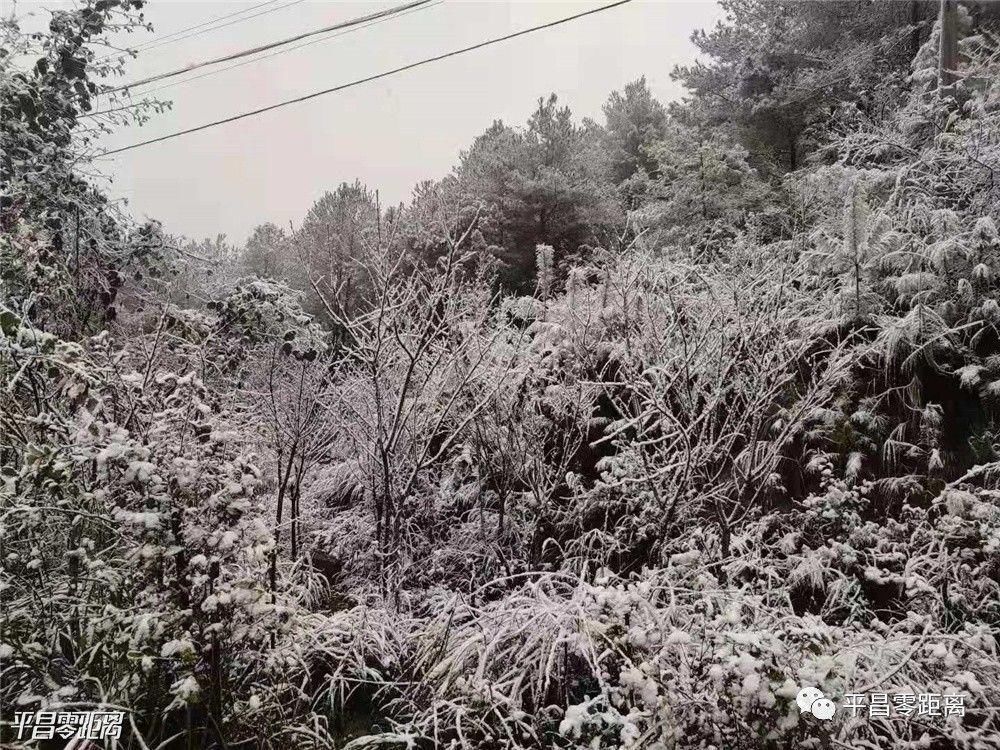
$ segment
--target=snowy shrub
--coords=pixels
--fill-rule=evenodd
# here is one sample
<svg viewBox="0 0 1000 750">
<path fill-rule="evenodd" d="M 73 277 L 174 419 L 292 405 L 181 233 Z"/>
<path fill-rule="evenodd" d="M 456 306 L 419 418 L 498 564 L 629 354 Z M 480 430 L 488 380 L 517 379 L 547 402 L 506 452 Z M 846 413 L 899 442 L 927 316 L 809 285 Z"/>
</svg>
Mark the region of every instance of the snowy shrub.
<svg viewBox="0 0 1000 750">
<path fill-rule="evenodd" d="M 674 72 L 691 96 L 666 110 L 640 80 L 608 99 L 604 123 L 576 123 L 554 97 L 542 101 L 523 130 L 495 122 L 441 182 L 420 184 L 409 205 L 383 210 L 374 191 L 350 182 L 319 199 L 298 231 L 262 226 L 242 250 L 219 238 L 199 243 L 168 237 L 155 222 L 136 226 L 78 166 L 94 150 L 93 99 L 99 94 L 131 113 L 98 122 L 140 121 L 160 104 L 135 102 L 105 82 L 123 66 L 97 54 L 109 31 L 137 28 L 140 1 L 103 0 L 56 12 L 47 31 L 25 35 L 12 20 L 0 22 L 0 143 L 5 178 L 0 217 L 0 662 L 0 703 L 21 710 L 115 707 L 127 712 L 124 744 L 137 747 L 410 748 L 991 748 L 1000 746 L 1000 421 L 1000 51 L 996 8 L 912 3 L 723 3 L 724 23 L 693 38 L 705 60 Z M 796 706 L 799 687 L 813 686 L 838 705 L 857 692 L 963 695 L 964 715 L 816 718 Z"/>
</svg>

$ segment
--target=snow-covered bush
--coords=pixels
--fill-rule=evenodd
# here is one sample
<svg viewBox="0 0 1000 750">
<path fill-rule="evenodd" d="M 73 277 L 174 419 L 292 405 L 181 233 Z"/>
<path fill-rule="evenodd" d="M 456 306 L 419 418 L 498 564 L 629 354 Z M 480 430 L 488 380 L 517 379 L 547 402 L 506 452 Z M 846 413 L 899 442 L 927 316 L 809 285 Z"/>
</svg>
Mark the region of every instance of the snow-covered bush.
<svg viewBox="0 0 1000 750">
<path fill-rule="evenodd" d="M 202 244 L 225 262 L 224 280 L 201 283 L 190 265 L 202 246 L 170 241 L 155 223 L 136 227 L 77 168 L 97 132 L 85 124 L 93 96 L 124 97 L 97 80 L 116 71 L 91 49 L 108 29 L 135 27 L 139 2 L 100 1 L 56 13 L 49 31 L 28 37 L 6 20 L 0 65 L 4 182 L 0 244 L 0 703 L 24 710 L 117 706 L 128 712 L 127 740 L 139 748 L 165 746 L 547 748 L 990 748 L 999 746 L 1000 659 L 995 638 L 1000 619 L 1000 48 L 993 7 L 923 16 L 924 4 L 725 2 L 726 24 L 694 39 L 710 60 L 677 73 L 693 94 L 667 114 L 639 82 L 608 103 L 608 125 L 573 125 L 569 110 L 543 100 L 524 133 L 497 122 L 444 181 L 420 185 L 410 205 L 386 211 L 360 183 L 320 202 L 301 232 L 260 231 L 242 259 L 222 238 Z M 858 692 L 964 695 L 963 716 L 812 719 L 794 701 L 804 684 L 839 702 Z M 238 277 L 237 267 L 284 273 L 284 280 Z"/>
</svg>

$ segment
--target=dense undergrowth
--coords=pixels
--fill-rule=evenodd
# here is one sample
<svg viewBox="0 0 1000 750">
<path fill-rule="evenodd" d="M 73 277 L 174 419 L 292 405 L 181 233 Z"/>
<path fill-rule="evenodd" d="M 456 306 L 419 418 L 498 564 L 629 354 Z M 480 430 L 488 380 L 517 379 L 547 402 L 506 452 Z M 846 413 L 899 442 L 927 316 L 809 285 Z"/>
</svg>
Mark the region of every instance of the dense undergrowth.
<svg viewBox="0 0 1000 750">
<path fill-rule="evenodd" d="M 4 176 L 0 336 L 3 563 L 0 651 L 3 710 L 105 706 L 128 710 L 128 747 L 305 747 L 992 748 L 1000 745 L 1000 420 L 1000 45 L 990 8 L 914 3 L 767 4 L 732 1 L 727 28 L 701 40 L 710 62 L 679 73 L 693 97 L 666 113 L 639 82 L 609 101 L 606 125 L 575 126 L 551 99 L 522 131 L 495 124 L 465 155 L 453 176 L 418 188 L 411 205 L 384 212 L 361 185 L 347 186 L 315 207 L 299 235 L 262 226 L 240 254 L 214 247 L 212 282 L 198 268 L 210 246 L 183 245 L 154 224 L 136 228 L 78 170 L 98 135 L 89 103 L 114 71 L 87 44 L 135 24 L 139 2 L 96 2 L 56 16 L 49 34 L 33 40 L 7 25 L 2 70 Z M 929 692 L 967 695 L 965 716 L 812 719 L 794 704 L 799 685 L 815 685 L 837 701 L 850 692 Z M 318 241 L 327 225 L 338 228 L 334 248 Z M 816 59 L 805 63 L 795 49 L 812 43 Z M 951 55 L 942 25 L 961 39 Z M 775 145 L 794 125 L 790 151 Z M 40 61 L 21 69 L 15 51 Z"/>
</svg>

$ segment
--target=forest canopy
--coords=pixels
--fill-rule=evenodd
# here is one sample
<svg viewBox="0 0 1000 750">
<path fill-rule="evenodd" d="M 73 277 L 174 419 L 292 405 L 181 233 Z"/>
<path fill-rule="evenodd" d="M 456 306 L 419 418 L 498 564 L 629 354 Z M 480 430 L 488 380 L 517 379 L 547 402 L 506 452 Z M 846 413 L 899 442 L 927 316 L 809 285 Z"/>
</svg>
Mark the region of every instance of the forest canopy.
<svg viewBox="0 0 1000 750">
<path fill-rule="evenodd" d="M 0 703 L 4 710 L 123 709 L 125 748 L 854 748 L 998 748 L 1000 729 L 1000 5 L 982 2 L 722 0 L 725 20 L 692 36 L 701 58 L 670 73 L 688 92 L 680 102 L 659 103 L 643 77 L 609 94 L 598 121 L 577 118 L 555 95 L 541 96 L 526 123 L 495 122 L 458 155 L 452 172 L 423 181 L 404 205 L 382 206 L 377 187 L 337 175 L 297 228 L 261 223 L 245 241 L 183 239 L 156 222 L 137 223 L 92 174 L 102 133 L 142 123 L 167 105 L 118 89 L 130 58 L 106 55 L 108 37 L 146 27 L 142 0 L 82 0 L 34 34 L 0 21 L 0 524 Z M 859 693 L 964 695 L 961 714 L 814 719 L 795 704 L 805 684 L 837 702 Z"/>
</svg>

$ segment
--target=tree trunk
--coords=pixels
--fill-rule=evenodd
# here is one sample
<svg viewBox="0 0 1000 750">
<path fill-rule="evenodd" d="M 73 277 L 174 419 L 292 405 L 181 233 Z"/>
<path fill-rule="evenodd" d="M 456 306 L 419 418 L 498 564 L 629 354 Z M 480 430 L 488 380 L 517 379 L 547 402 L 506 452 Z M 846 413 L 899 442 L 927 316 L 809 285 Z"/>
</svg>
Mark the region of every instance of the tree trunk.
<svg viewBox="0 0 1000 750">
<path fill-rule="evenodd" d="M 954 85 L 957 80 L 956 70 L 958 66 L 958 46 L 957 13 L 954 0 L 941 0 L 939 21 L 940 25 L 940 32 L 938 66 L 938 91 L 939 97 L 944 98 L 954 95 L 955 91 Z"/>
<path fill-rule="evenodd" d="M 912 28 L 910 36 L 910 51 L 909 56 L 911 61 L 915 59 L 920 50 L 921 42 L 921 30 L 919 25 L 921 20 L 921 0 L 911 0 L 909 11 L 909 23 Z"/>
</svg>

